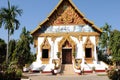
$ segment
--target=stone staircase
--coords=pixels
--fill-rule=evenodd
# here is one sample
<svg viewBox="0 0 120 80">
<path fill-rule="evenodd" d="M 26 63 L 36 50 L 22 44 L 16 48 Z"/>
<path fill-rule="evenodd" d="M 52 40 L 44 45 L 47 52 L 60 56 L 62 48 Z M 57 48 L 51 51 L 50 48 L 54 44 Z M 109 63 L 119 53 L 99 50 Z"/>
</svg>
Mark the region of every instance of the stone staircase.
<svg viewBox="0 0 120 80">
<path fill-rule="evenodd" d="M 71 64 L 62 64 L 61 70 L 60 74 L 63 75 L 75 75 L 74 68 L 73 70 L 73 65 Z"/>
</svg>

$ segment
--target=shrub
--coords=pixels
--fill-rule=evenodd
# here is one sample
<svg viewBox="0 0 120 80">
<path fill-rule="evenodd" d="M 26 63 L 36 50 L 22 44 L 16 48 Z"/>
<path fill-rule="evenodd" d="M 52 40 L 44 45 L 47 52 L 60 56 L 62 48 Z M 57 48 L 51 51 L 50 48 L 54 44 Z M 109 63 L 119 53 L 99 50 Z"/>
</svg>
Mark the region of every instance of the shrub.
<svg viewBox="0 0 120 80">
<path fill-rule="evenodd" d="M 0 80 L 20 80 L 22 76 L 22 70 L 20 69 L 18 69 L 17 65 L 10 65 L 6 68 L 6 66 L 4 66 L 2 67 L 6 69 L 3 69 L 0 71 Z"/>
<path fill-rule="evenodd" d="M 120 74 L 119 70 L 115 69 L 114 67 L 110 67 L 108 71 L 107 72 L 109 78 L 113 80 L 120 80 L 120 75 L 119 72 Z"/>
<path fill-rule="evenodd" d="M 17 78 L 21 78 L 22 76 L 22 70 L 20 69 L 19 68 L 16 72 L 16 76 Z"/>
</svg>

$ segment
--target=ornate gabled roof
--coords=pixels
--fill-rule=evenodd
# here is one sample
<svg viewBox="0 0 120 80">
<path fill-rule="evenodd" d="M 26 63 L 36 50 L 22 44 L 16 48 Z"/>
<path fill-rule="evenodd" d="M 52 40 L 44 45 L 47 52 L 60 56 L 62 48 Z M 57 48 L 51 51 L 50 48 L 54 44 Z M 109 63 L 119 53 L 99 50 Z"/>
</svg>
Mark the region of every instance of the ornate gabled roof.
<svg viewBox="0 0 120 80">
<path fill-rule="evenodd" d="M 84 17 L 84 16 L 73 3 L 72 0 L 60 0 L 58 4 L 54 9 L 43 22 L 39 24 L 35 30 L 31 31 L 31 33 L 32 35 L 38 31 L 40 29 L 42 29 L 40 28 L 44 26 L 42 25 L 46 26 L 61 25 L 68 25 L 72 23 L 76 25 L 79 24 L 79 25 L 83 25 L 87 24 L 94 28 L 97 32 L 101 33 L 103 31 L 95 25 L 94 24 L 93 22 Z M 66 5 L 71 7 L 67 9 L 69 10 L 66 10 L 66 13 L 64 10 L 62 11 L 63 8 L 65 8 L 65 4 Z M 72 18 L 70 15 L 70 12 L 72 15 L 72 11 L 75 16 L 72 16 Z M 73 22 L 73 18 L 75 18 L 74 20 Z M 67 13 L 68 15 L 66 15 Z M 70 17 L 68 17 L 68 16 L 70 16 Z M 62 6 L 62 9 L 61 8 Z M 66 21 L 68 22 L 65 22 Z"/>
</svg>

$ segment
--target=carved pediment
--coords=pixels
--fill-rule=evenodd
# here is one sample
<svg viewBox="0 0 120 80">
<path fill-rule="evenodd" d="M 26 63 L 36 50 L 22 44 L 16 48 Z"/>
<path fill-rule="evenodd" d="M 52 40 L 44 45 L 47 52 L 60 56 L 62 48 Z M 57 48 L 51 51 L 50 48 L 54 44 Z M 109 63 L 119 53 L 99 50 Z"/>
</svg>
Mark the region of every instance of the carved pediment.
<svg viewBox="0 0 120 80">
<path fill-rule="evenodd" d="M 45 38 L 41 46 L 41 49 L 50 49 L 50 45 L 47 38 Z"/>
<path fill-rule="evenodd" d="M 75 10 L 75 7 L 74 9 L 72 5 L 71 7 L 71 4 L 69 2 L 65 1 L 62 3 L 63 4 L 58 7 L 58 8 L 51 17 L 49 21 L 48 19 L 48 22 L 45 24 L 50 26 L 53 25 L 65 25 L 76 24 L 79 25 L 77 24 L 84 25 L 86 24 L 84 20 L 80 14 Z"/>
<path fill-rule="evenodd" d="M 76 47 L 76 43 L 71 39 L 69 35 L 67 35 L 62 38 L 62 39 L 58 44 L 59 48 L 59 52 L 62 52 L 61 50 L 63 49 L 61 48 L 72 48 L 72 53 L 73 53 Z"/>
<path fill-rule="evenodd" d="M 94 46 L 91 41 L 89 37 L 88 36 L 84 45 L 84 50 L 86 48 L 90 48 L 94 49 Z"/>
</svg>

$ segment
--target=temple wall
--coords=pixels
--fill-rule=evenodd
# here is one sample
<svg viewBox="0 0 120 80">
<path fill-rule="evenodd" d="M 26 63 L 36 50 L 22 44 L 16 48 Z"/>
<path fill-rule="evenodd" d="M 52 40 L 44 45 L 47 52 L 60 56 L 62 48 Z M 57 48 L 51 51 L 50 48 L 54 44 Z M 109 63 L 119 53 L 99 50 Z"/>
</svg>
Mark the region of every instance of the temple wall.
<svg viewBox="0 0 120 80">
<path fill-rule="evenodd" d="M 57 55 L 56 55 L 58 51 L 58 42 L 63 38 L 61 37 L 56 38 L 54 42 L 53 42 L 51 37 L 48 37 L 47 39 L 51 47 L 49 54 L 50 59 L 50 63 L 49 61 L 50 64 L 52 59 L 57 59 Z M 38 47 L 37 45 L 38 49 L 37 60 L 36 61 L 41 63 L 41 59 L 42 55 L 41 46 L 45 38 L 46 37 L 39 37 L 38 40 Z"/>
<path fill-rule="evenodd" d="M 41 64 L 40 56 L 41 58 L 41 51 L 40 46 L 43 42 L 44 41 L 44 37 L 39 37 L 38 40 L 38 47 L 37 45 L 38 49 L 37 58 L 37 62 L 40 62 Z"/>
<path fill-rule="evenodd" d="M 85 44 L 87 37 L 88 36 L 83 36 L 81 40 L 79 40 L 75 37 L 71 36 L 70 37 L 76 44 L 76 48 L 75 52 L 77 53 L 76 58 L 82 59 L 83 63 L 84 61 L 85 55 L 85 51 L 83 47 L 84 43 Z M 58 44 L 62 39 L 64 37 L 56 37 L 55 41 L 53 42 L 51 37 L 47 37 L 47 39 L 51 47 L 49 54 L 50 59 L 49 63 L 52 63 L 52 59 L 57 59 L 58 45 Z M 38 40 L 38 51 L 37 58 L 37 62 L 40 62 L 41 63 L 42 52 L 41 49 L 41 45 L 43 42 L 45 38 L 46 37 L 39 37 Z M 94 46 L 93 55 L 95 61 L 97 61 L 96 46 L 95 36 L 89 36 L 90 40 Z"/>
<path fill-rule="evenodd" d="M 53 58 L 56 59 L 57 59 L 58 46 L 58 44 L 60 41 L 61 39 L 62 41 L 62 37 L 57 37 L 54 44 L 54 54 Z"/>
</svg>

